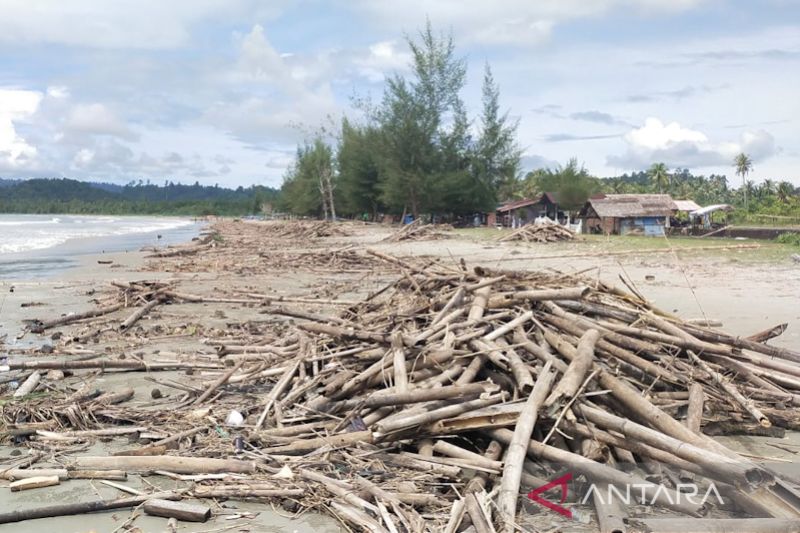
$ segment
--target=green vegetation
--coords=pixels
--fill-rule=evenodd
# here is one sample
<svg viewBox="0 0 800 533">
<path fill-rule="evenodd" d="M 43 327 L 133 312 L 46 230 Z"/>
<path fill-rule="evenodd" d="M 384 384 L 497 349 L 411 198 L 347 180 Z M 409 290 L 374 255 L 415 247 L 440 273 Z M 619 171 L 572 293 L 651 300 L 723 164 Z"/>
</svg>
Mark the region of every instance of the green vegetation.
<svg viewBox="0 0 800 533">
<path fill-rule="evenodd" d="M 167 182 L 162 186 L 141 182 L 132 182 L 124 186 L 83 182 L 69 179 L 33 179 L 24 181 L 4 181 L 0 190 L 0 213 L 61 214 L 107 214 L 199 216 L 212 215 L 240 216 L 262 212 L 277 200 L 278 190 L 259 186 L 232 190 L 216 186 L 184 185 Z"/>
<path fill-rule="evenodd" d="M 800 223 L 800 191 L 787 181 L 765 180 L 760 186 L 745 178 L 754 170 L 752 160 L 745 154 L 738 155 L 733 163 L 736 174 L 742 177 L 742 187 L 732 188 L 724 175 L 694 175 L 687 169 L 670 170 L 663 162 L 655 162 L 648 170 L 604 178 L 593 176 L 574 158 L 555 168 L 539 168 L 522 175 L 519 170 L 521 151 L 516 139 L 517 122 L 501 111 L 499 91 L 488 64 L 484 71 L 482 113 L 473 119 L 467 116 L 462 98 L 467 65 L 456 53 L 453 37 L 436 34 L 429 23 L 416 39 L 407 38 L 412 57 L 410 76 L 395 75 L 387 80 L 380 103 L 356 102 L 363 115 L 360 120 L 345 117 L 334 139 L 320 134 L 298 149 L 296 161 L 283 180 L 281 208 L 298 215 L 326 216 L 334 207 L 339 215 L 375 218 L 382 213 L 399 214 L 404 213 L 461 216 L 490 210 L 501 201 L 536 197 L 545 192 L 557 192 L 561 207 L 574 211 L 580 208 L 589 196 L 598 193 L 665 193 L 677 199 L 694 199 L 699 205 L 732 204 L 736 209 L 732 216 L 735 223 L 780 224 Z"/>
<path fill-rule="evenodd" d="M 323 191 L 334 194 L 337 212 L 350 216 L 375 216 L 380 212 L 421 214 L 436 213 L 463 215 L 492 209 L 498 201 L 512 196 L 519 170 L 520 151 L 516 143 L 517 123 L 500 111 L 499 91 L 487 64 L 484 75 L 482 111 L 477 120 L 469 120 L 461 97 L 466 75 L 466 62 L 456 56 L 452 37 L 435 34 L 429 23 L 416 40 L 407 39 L 412 55 L 411 75 L 407 78 L 397 74 L 387 80 L 381 102 L 376 105 L 362 104 L 363 122 L 345 118 L 334 149 L 336 174 L 328 174 L 331 184 L 327 185 L 313 163 L 322 150 L 322 136 L 313 140 L 314 150 L 300 149 L 294 165 L 285 176 L 282 206 L 293 213 L 326 215 Z"/>
<path fill-rule="evenodd" d="M 800 247 L 800 233 L 785 233 L 778 236 L 775 241 L 781 244 L 783 244 Z"/>
</svg>

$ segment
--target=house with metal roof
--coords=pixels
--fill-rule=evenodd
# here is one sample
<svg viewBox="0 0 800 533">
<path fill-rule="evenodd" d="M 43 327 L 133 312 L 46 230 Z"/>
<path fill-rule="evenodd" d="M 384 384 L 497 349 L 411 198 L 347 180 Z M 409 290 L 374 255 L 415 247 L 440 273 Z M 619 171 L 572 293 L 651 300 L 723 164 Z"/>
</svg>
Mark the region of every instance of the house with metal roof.
<svg viewBox="0 0 800 533">
<path fill-rule="evenodd" d="M 668 194 L 600 194 L 589 199 L 579 213 L 583 233 L 619 234 L 619 235 L 634 234 L 656 236 L 665 234 L 665 228 L 669 227 L 670 216 L 679 209 Z"/>
</svg>

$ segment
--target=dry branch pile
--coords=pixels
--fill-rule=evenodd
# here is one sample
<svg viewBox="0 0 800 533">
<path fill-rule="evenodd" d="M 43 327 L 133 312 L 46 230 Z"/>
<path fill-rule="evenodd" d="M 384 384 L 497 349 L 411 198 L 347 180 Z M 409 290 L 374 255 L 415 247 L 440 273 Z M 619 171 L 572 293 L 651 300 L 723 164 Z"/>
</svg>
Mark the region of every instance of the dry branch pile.
<svg viewBox="0 0 800 533">
<path fill-rule="evenodd" d="M 324 509 L 356 529 L 372 531 L 461 531 L 469 526 L 480 532 L 528 527 L 535 517 L 521 511 L 521 494 L 566 471 L 595 483 L 636 486 L 634 496 L 656 509 L 693 518 L 724 511 L 675 497 L 676 488 L 688 475 L 704 488 L 713 482 L 733 508 L 761 517 L 800 518 L 800 499 L 793 487 L 770 471 L 703 434 L 702 428 L 727 424 L 730 430 L 755 432 L 798 427 L 798 415 L 786 406 L 800 406 L 800 353 L 694 325 L 663 312 L 638 296 L 603 283 L 560 274 L 462 269 L 407 261 L 372 251 L 371 255 L 404 272 L 391 284 L 332 318 L 271 305 L 268 312 L 294 317 L 296 324 L 219 344 L 218 359 L 148 362 L 135 359 L 9 361 L 10 371 L 33 371 L 27 379 L 37 382 L 22 399 L 2 406 L 7 433 L 40 453 L 3 468 L 17 476 L 35 475 L 58 449 L 57 465 L 46 465 L 70 478 L 79 472 L 156 473 L 184 482 L 183 489 L 148 496 L 171 499 L 191 498 L 289 500 L 307 508 Z M 93 369 L 143 371 L 190 368 L 196 377 L 188 383 L 168 382 L 183 392 L 174 399 L 125 410 L 126 390 L 97 396 L 52 385 L 47 397 L 31 396 L 46 369 L 72 370 Z M 139 444 L 110 457 L 83 457 L 70 453 L 78 442 L 131 434 Z M 142 302 L 140 310 L 163 298 L 189 303 L 211 301 L 165 288 L 132 284 L 125 294 Z M 613 511 L 597 502 L 597 515 L 615 527 L 642 510 L 632 506 Z M 0 522 L 28 518 L 17 513 L 0 513 Z M 116 504 L 131 507 L 143 503 L 140 495 Z M 255 298 L 217 299 L 217 303 L 255 302 Z"/>
<path fill-rule="evenodd" d="M 287 222 L 271 222 L 263 223 L 262 226 L 265 232 L 272 237 L 292 239 L 312 239 L 337 236 L 347 236 L 351 234 L 346 223 L 339 223 L 328 221 L 291 221 Z"/>
<path fill-rule="evenodd" d="M 151 260 L 144 265 L 142 270 L 160 272 L 225 272 L 238 274 L 243 276 L 290 270 L 370 272 L 381 262 L 355 249 L 350 245 L 332 249 L 321 237 L 349 236 L 355 228 L 353 224 L 347 223 L 297 221 L 243 222 L 219 221 L 214 226 L 215 239 L 211 243 L 199 246 L 169 248 L 148 256 Z"/>
<path fill-rule="evenodd" d="M 449 232 L 454 229 L 452 225 L 448 224 L 425 224 L 421 219 L 417 219 L 412 222 L 403 226 L 392 234 L 383 240 L 383 242 L 395 242 L 410 241 L 433 240 L 449 238 Z"/>
<path fill-rule="evenodd" d="M 575 239 L 575 233 L 570 229 L 557 223 L 549 222 L 544 222 L 525 225 L 514 231 L 497 239 L 498 242 L 511 241 L 538 242 L 551 242 L 572 240 Z"/>
</svg>

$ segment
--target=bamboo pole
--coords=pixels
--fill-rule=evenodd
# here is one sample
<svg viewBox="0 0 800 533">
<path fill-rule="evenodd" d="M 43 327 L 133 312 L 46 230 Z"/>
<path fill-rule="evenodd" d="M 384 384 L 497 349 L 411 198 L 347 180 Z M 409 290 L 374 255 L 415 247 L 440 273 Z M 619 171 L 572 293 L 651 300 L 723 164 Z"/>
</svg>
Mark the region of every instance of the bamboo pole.
<svg viewBox="0 0 800 533">
<path fill-rule="evenodd" d="M 513 533 L 523 463 L 527 452 L 527 444 L 531 439 L 531 435 L 537 419 L 538 412 L 549 392 L 555 378 L 555 372 L 551 372 L 551 365 L 547 364 L 540 373 L 533 389 L 520 415 L 506 453 L 501 485 L 497 501 L 498 509 L 504 522 L 504 532 Z"/>
<path fill-rule="evenodd" d="M 246 461 L 231 459 L 220 459 L 204 457 L 155 456 L 87 456 L 73 458 L 69 466 L 76 469 L 97 470 L 122 470 L 128 472 L 145 472 L 157 470 L 164 470 L 180 474 L 211 473 L 254 473 L 256 469 L 256 463 L 252 461 Z"/>
<path fill-rule="evenodd" d="M 563 399 L 570 399 L 577 393 L 583 382 L 586 375 L 590 370 L 594 363 L 594 354 L 595 346 L 600 337 L 600 333 L 594 329 L 588 329 L 581 337 L 576 350 L 575 357 L 570 363 L 560 380 L 544 403 L 545 407 L 553 406 L 558 403 Z"/>
<path fill-rule="evenodd" d="M 701 359 L 691 351 L 688 351 L 690 358 L 724 390 L 731 396 L 733 400 L 737 403 L 748 413 L 754 418 L 757 423 L 763 427 L 769 427 L 772 425 L 768 417 L 757 408 L 752 401 L 746 398 L 739 392 L 735 386 L 726 380 L 718 373 L 712 369 Z"/>
</svg>

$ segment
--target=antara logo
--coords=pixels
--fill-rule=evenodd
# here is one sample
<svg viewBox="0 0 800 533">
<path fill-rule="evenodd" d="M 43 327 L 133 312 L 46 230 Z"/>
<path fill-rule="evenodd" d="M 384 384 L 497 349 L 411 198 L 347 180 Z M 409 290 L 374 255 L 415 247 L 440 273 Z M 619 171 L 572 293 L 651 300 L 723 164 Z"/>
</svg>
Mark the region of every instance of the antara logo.
<svg viewBox="0 0 800 533">
<path fill-rule="evenodd" d="M 598 498 L 602 504 L 610 503 L 616 499 L 620 503 L 628 505 L 637 502 L 647 505 L 654 505 L 659 501 L 674 504 L 686 503 L 696 505 L 704 505 L 710 500 L 715 499 L 717 504 L 724 505 L 724 500 L 713 482 L 703 492 L 699 486 L 691 483 L 679 484 L 673 491 L 662 485 L 648 484 L 628 484 L 621 488 L 610 484 L 604 484 L 600 486 L 591 483 L 583 497 L 578 500 L 581 505 L 591 504 L 592 497 Z M 573 477 L 572 473 L 565 474 L 529 492 L 527 496 L 531 500 L 569 519 L 573 518 L 572 512 L 563 506 L 567 499 L 569 484 Z M 560 499 L 558 503 L 545 499 L 542 494 L 556 487 L 561 488 Z"/>
<path fill-rule="evenodd" d="M 572 477 L 572 473 L 568 473 L 552 481 L 533 490 L 528 494 L 528 498 L 569 519 L 572 519 L 572 511 L 561 506 L 566 500 L 568 492 L 568 484 Z M 557 504 L 541 497 L 540 494 L 555 487 L 561 487 L 561 497 L 559 503 Z"/>
</svg>

